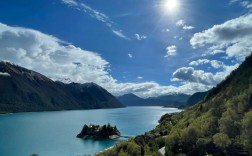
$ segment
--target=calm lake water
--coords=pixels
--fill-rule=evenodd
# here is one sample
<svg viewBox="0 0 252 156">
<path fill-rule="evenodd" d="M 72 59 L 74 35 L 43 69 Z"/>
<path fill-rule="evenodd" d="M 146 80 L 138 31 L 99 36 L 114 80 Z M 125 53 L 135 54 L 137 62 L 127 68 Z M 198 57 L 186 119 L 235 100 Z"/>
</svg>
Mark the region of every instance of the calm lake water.
<svg viewBox="0 0 252 156">
<path fill-rule="evenodd" d="M 114 126 L 115 124 L 122 134 L 122 135 L 133 136 L 141 134 L 154 128 L 158 123 L 161 116 L 167 113 L 179 112 L 180 110 L 173 108 L 151 107 L 125 107 L 127 108 L 91 110 L 71 111 L 48 112 L 30 113 L 21 113 L 4 115 L 0 115 L 0 156 L 28 156 L 36 152 L 40 156 L 76 156 L 86 154 L 93 154 L 110 147 L 114 145 L 117 141 L 108 140 L 100 141 L 79 139 L 75 137 L 81 130 L 84 124 L 100 124 L 100 125 L 109 123 Z"/>
</svg>

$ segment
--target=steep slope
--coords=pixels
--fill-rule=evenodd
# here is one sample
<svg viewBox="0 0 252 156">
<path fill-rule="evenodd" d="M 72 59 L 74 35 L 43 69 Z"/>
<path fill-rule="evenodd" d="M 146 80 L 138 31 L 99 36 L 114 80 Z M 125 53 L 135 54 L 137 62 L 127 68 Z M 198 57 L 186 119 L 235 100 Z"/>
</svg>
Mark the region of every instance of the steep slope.
<svg viewBox="0 0 252 156">
<path fill-rule="evenodd" d="M 118 97 L 118 100 L 123 104 L 126 106 L 142 106 L 146 105 L 146 103 L 145 99 L 139 97 L 132 93 L 128 94 L 126 94 Z"/>
<path fill-rule="evenodd" d="M 123 107 L 123 106 L 117 98 L 116 98 L 106 90 L 103 88 L 94 83 L 89 83 L 81 84 L 75 83 L 72 83 L 68 84 L 64 84 L 65 89 L 69 91 L 71 94 L 78 102 L 83 108 L 88 109 L 107 108 L 114 108 Z"/>
<path fill-rule="evenodd" d="M 197 92 L 195 93 L 190 97 L 186 103 L 186 107 L 189 107 L 194 105 L 203 100 L 204 100 L 204 99 L 208 92 Z"/>
<path fill-rule="evenodd" d="M 80 103 L 80 99 L 71 92 L 66 89 L 63 85 L 59 85 L 59 83 L 56 83 L 43 75 L 33 71 L 8 63 L 4 62 L 0 62 L 0 112 L 21 112 L 32 111 L 63 110 L 95 108 L 112 107 L 122 107 L 121 103 L 117 101 L 111 104 L 111 106 L 109 102 L 114 102 L 109 100 L 105 101 L 95 101 L 96 95 L 90 92 L 90 95 L 85 96 L 93 100 Z M 112 99 L 117 100 L 110 94 L 102 89 L 101 93 L 107 94 L 103 96 L 108 96 Z M 101 90 L 101 87 L 95 86 L 97 90 Z M 78 95 L 78 89 L 74 92 Z M 88 90 L 85 92 L 89 92 Z"/>
<path fill-rule="evenodd" d="M 66 109 L 81 109 L 80 105 L 77 103 L 73 97 L 69 96 L 67 92 L 61 87 L 56 84 L 51 80 L 44 76 L 36 72 L 17 66 L 13 65 L 9 63 L 1 62 L 0 65 L 0 72 L 10 74 L 7 76 L 0 76 L 0 84 L 1 88 L 0 93 L 0 108 L 1 112 L 9 112 L 32 111 L 57 110 Z"/>
<path fill-rule="evenodd" d="M 119 101 L 125 105 L 128 106 L 161 106 L 174 107 L 178 107 L 184 104 L 190 96 L 191 95 L 181 94 L 168 95 L 156 97 L 151 97 L 144 99 L 145 98 L 141 98 L 132 93 L 129 94 L 126 94 L 118 97 Z"/>
<path fill-rule="evenodd" d="M 233 71 L 226 79 L 214 88 L 210 90 L 204 100 L 192 107 L 180 113 L 174 114 L 167 114 L 162 117 L 158 126 L 153 130 L 144 135 L 138 136 L 128 142 L 119 144 L 114 148 L 98 155 L 106 155 L 121 154 L 131 155 L 133 151 L 139 155 L 159 155 L 158 149 L 165 146 L 165 155 L 186 155 L 193 156 L 210 155 L 252 155 L 252 84 L 252 56 L 249 56 L 240 66 L 237 70 Z M 128 147 L 133 147 L 130 151 Z"/>
</svg>

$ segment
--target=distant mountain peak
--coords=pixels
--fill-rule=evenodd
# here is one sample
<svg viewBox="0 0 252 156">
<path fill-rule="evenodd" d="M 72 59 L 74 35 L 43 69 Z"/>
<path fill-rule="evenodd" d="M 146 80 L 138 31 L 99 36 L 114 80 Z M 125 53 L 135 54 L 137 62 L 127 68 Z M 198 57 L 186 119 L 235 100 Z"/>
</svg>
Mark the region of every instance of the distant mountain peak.
<svg viewBox="0 0 252 156">
<path fill-rule="evenodd" d="M 185 94 L 166 95 L 155 97 L 143 98 L 139 97 L 133 93 L 129 93 L 121 96 L 118 96 L 118 98 L 124 105 L 131 106 L 166 106 L 175 107 L 179 107 L 187 101 L 190 96 Z"/>
<path fill-rule="evenodd" d="M 101 86 L 93 82 L 89 82 L 82 84 L 87 87 L 96 87 L 101 88 Z"/>
<path fill-rule="evenodd" d="M 127 93 L 127 94 L 121 95 L 121 96 L 135 96 L 135 97 L 139 97 L 136 94 L 133 93 Z M 119 96 L 120 97 L 120 96 Z"/>
<path fill-rule="evenodd" d="M 16 74 L 14 75 L 24 76 L 28 78 L 30 80 L 37 80 L 53 82 L 52 80 L 41 74 L 37 72 L 30 70 L 29 70 L 25 68 L 20 66 L 13 63 L 2 61 L 0 63 L 0 72 L 4 73 L 4 72 L 9 74 L 11 75 Z"/>
</svg>

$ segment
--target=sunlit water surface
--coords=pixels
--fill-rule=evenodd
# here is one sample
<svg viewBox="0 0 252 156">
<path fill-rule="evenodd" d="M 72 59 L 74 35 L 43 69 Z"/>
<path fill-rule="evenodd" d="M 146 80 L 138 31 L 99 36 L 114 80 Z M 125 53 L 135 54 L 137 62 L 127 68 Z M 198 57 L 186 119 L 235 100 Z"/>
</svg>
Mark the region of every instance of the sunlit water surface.
<svg viewBox="0 0 252 156">
<path fill-rule="evenodd" d="M 96 141 L 91 139 L 87 140 L 76 138 L 76 136 L 81 130 L 84 124 L 100 124 L 100 125 L 109 123 L 112 125 L 116 125 L 122 135 L 133 136 L 141 134 L 154 128 L 158 123 L 161 116 L 167 113 L 179 112 L 180 110 L 173 108 L 151 107 L 125 107 L 127 108 L 111 109 L 88 110 L 72 111 L 46 112 L 30 113 L 21 113 L 4 115 L 0 115 L 0 156 L 28 156 L 34 153 L 40 154 L 38 156 L 74 156 L 86 154 L 93 154 L 112 146 L 117 142 L 110 140 Z"/>
</svg>

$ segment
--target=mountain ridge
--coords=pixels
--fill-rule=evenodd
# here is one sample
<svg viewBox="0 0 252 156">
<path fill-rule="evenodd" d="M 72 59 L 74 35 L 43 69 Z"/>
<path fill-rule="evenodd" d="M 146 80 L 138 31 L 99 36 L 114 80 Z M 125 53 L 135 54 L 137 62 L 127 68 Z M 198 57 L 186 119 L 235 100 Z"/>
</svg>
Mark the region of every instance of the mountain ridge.
<svg viewBox="0 0 252 156">
<path fill-rule="evenodd" d="M 6 62 L 1 61 L 0 64 L 0 72 L 5 74 L 0 74 L 0 84 L 1 88 L 0 93 L 0 112 L 12 112 L 41 111 L 64 110 L 83 109 L 106 108 L 112 108 L 123 107 L 123 105 L 112 95 L 96 84 L 92 83 L 87 84 L 88 86 L 92 86 L 103 93 L 105 97 L 105 101 L 99 100 L 95 100 L 96 96 L 90 90 L 88 95 L 85 97 L 91 99 L 84 102 L 80 103 L 80 101 L 73 93 L 69 91 L 71 87 L 71 84 L 67 84 L 56 82 L 37 72 Z M 108 103 L 110 100 L 114 103 L 111 105 Z M 77 88 L 74 92 L 78 93 Z M 78 84 L 81 86 L 86 86 L 84 85 Z M 74 90 L 74 88 L 71 89 Z"/>
<path fill-rule="evenodd" d="M 186 94 L 162 95 L 163 96 L 153 97 L 143 98 L 139 97 L 136 95 L 132 93 L 128 93 L 130 94 L 127 94 L 117 97 L 120 102 L 127 106 L 157 106 L 174 107 L 178 107 L 184 104 L 190 96 Z"/>
</svg>

